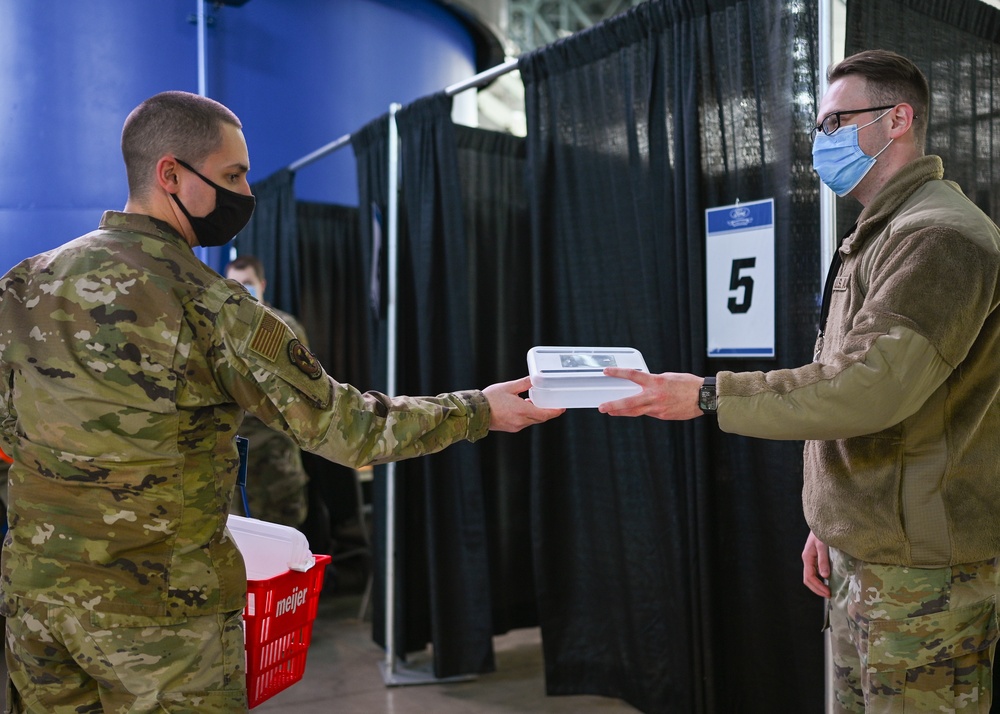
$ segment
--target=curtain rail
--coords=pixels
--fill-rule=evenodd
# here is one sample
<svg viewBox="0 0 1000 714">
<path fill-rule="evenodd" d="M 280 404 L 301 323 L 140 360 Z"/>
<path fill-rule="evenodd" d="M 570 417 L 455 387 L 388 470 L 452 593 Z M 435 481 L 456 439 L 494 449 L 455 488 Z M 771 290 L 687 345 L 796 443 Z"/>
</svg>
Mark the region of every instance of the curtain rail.
<svg viewBox="0 0 1000 714">
<path fill-rule="evenodd" d="M 519 62 L 519 58 L 513 58 L 499 65 L 484 71 L 465 80 L 446 87 L 444 91 L 449 96 L 454 96 L 469 89 L 476 88 L 484 85 L 496 78 L 517 69 Z"/>
<path fill-rule="evenodd" d="M 485 85 L 496 78 L 517 69 L 519 60 L 515 58 L 477 74 L 467 79 L 446 87 L 444 91 L 448 96 L 454 96 L 462 92 Z M 294 172 L 346 146 L 351 140 L 351 134 L 346 134 L 288 165 L 287 169 Z"/>
<path fill-rule="evenodd" d="M 351 134 L 345 134 L 324 146 L 299 159 L 288 166 L 287 169 L 294 172 L 297 171 L 305 166 L 338 150 L 349 143 L 351 139 Z"/>
</svg>

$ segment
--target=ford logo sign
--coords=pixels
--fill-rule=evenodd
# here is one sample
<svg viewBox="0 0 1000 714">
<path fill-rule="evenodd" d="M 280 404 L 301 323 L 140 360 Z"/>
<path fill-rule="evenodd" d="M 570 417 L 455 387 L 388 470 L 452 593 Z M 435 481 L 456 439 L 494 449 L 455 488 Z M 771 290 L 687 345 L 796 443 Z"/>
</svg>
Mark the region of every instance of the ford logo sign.
<svg viewBox="0 0 1000 714">
<path fill-rule="evenodd" d="M 729 219 L 727 223 L 729 226 L 735 228 L 744 227 L 752 223 L 751 211 L 747 207 L 737 206 L 729 211 Z"/>
</svg>

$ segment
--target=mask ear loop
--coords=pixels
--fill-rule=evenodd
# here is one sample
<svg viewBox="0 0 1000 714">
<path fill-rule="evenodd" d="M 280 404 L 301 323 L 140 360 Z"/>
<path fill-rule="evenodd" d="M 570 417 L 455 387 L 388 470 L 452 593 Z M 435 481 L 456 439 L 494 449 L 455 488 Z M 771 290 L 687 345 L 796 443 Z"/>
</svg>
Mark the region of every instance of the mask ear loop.
<svg viewBox="0 0 1000 714">
<path fill-rule="evenodd" d="M 864 125 L 858 127 L 858 131 L 859 129 L 864 128 L 873 124 L 879 121 L 894 109 L 894 107 L 887 110 L 870 122 Z M 890 138 L 889 142 L 879 151 L 873 156 L 870 158 L 876 159 L 893 143 L 894 139 Z"/>
<path fill-rule="evenodd" d="M 875 154 L 872 158 L 876 159 L 893 143 L 894 139 L 890 138 L 890 140 L 879 152 Z"/>
</svg>

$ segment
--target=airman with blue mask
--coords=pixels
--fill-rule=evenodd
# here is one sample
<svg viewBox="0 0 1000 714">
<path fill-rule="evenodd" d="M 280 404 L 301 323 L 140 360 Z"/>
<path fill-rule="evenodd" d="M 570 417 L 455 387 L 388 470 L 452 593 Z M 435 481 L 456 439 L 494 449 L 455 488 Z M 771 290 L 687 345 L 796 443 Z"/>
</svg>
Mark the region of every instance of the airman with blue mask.
<svg viewBox="0 0 1000 714">
<path fill-rule="evenodd" d="M 913 62 L 891 51 L 869 50 L 850 56 L 831 68 L 812 132 L 814 167 L 824 183 L 841 196 L 849 195 L 864 207 L 857 222 L 842 239 L 828 277 L 813 362 L 794 368 L 738 372 L 724 370 L 708 376 L 669 372 L 653 375 L 608 366 L 604 375 L 630 379 L 644 388 L 640 394 L 599 405 L 601 413 L 678 420 L 713 414 L 721 431 L 750 437 L 804 441 L 803 508 L 810 531 L 801 555 L 804 586 L 827 600 L 830 653 L 830 697 L 837 713 L 866 714 L 907 711 L 988 712 L 993 700 L 993 666 L 1000 629 L 1000 379 L 996 356 L 1000 338 L 1000 228 L 945 177 L 941 157 L 924 154 L 931 98 L 926 76 Z"/>
</svg>

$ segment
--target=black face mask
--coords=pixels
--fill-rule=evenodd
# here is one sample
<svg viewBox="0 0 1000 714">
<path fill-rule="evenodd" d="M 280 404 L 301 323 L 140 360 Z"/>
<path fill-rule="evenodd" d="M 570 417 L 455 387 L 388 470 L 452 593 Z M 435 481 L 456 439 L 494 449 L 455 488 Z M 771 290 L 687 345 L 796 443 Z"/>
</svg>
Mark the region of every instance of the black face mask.
<svg viewBox="0 0 1000 714">
<path fill-rule="evenodd" d="M 251 195 L 245 195 L 228 190 L 216 184 L 198 172 L 186 162 L 176 159 L 179 164 L 192 172 L 216 190 L 216 207 L 205 217 L 195 217 L 190 214 L 176 194 L 171 194 L 183 213 L 188 219 L 201 247 L 214 247 L 223 245 L 228 242 L 245 227 L 251 217 L 255 207 L 255 198 Z"/>
</svg>

